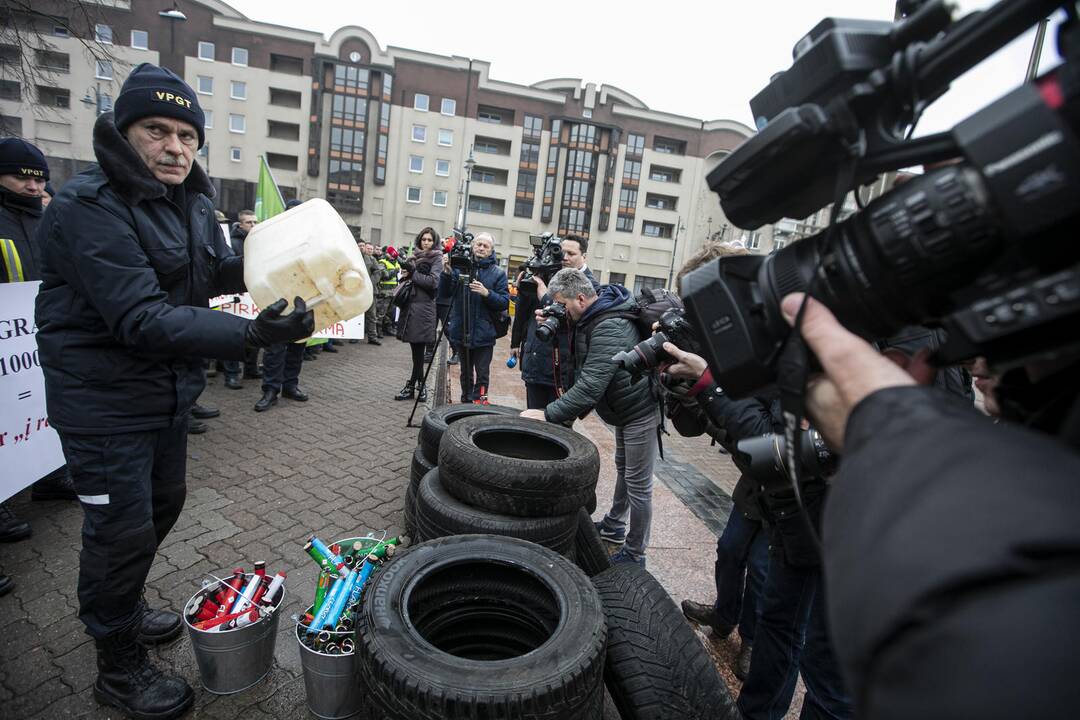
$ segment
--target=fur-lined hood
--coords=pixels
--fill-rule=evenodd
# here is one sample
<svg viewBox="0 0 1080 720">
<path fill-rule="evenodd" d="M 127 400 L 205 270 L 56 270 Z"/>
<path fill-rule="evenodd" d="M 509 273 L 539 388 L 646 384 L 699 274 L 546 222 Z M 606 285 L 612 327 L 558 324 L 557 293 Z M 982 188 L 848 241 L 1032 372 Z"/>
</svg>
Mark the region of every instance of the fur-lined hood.
<svg viewBox="0 0 1080 720">
<path fill-rule="evenodd" d="M 145 200 L 152 200 L 165 197 L 168 186 L 156 179 L 126 139 L 115 127 L 113 112 L 107 112 L 98 117 L 93 130 L 93 146 L 97 160 L 111 187 L 127 203 L 135 206 Z M 211 199 L 215 197 L 215 191 L 208 177 L 197 161 L 193 160 L 192 169 L 183 183 L 188 192 L 200 193 Z"/>
</svg>

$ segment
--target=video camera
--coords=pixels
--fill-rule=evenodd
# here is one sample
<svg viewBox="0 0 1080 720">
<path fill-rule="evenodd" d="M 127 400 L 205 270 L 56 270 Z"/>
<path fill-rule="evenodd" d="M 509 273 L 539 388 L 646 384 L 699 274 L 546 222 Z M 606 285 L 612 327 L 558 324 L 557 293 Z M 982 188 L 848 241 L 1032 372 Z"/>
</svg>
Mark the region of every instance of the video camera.
<svg viewBox="0 0 1080 720">
<path fill-rule="evenodd" d="M 538 321 L 535 332 L 537 338 L 542 342 L 551 342 L 557 333 L 560 325 L 566 321 L 567 314 L 565 305 L 561 303 L 552 303 L 541 309 L 541 316 L 543 319 Z"/>
<path fill-rule="evenodd" d="M 561 269 L 563 260 L 562 239 L 550 232 L 546 232 L 539 235 L 530 235 L 529 240 L 533 248 L 533 255 L 524 265 L 525 272 L 518 284 L 519 288 L 526 288 L 535 292 L 537 285 L 535 277 L 539 277 L 546 283 L 550 282 L 552 276 Z"/>
<path fill-rule="evenodd" d="M 906 325 L 921 324 L 945 329 L 948 338 L 932 359 L 945 366 L 980 354 L 999 367 L 1080 349 L 1080 245 L 1073 240 L 1080 207 L 1080 36 L 1074 3 L 1048 0 L 1005 0 L 954 23 L 944 0 L 931 0 L 896 24 L 831 19 L 818 24 L 796 47 L 793 67 L 773 80 L 750 104 L 762 130 L 739 147 L 707 177 L 730 220 L 751 229 L 784 217 L 803 217 L 833 200 L 834 217 L 849 188 L 882 172 L 915 165 L 950 162 L 892 189 L 843 222 L 767 256 L 724 257 L 683 277 L 684 300 L 716 382 L 734 397 L 744 397 L 777 380 L 779 357 L 791 330 L 779 311 L 784 295 L 805 291 L 829 307 L 844 326 L 870 340 L 887 337 Z M 1061 6 L 1070 15 L 1059 29 L 1058 44 L 1066 63 L 1035 81 L 1012 91 L 944 133 L 912 140 L 907 137 L 923 108 L 946 90 L 950 82 Z"/>
<path fill-rule="evenodd" d="M 450 267 L 463 275 L 471 277 L 475 274 L 474 269 L 475 257 L 472 250 L 473 234 L 454 228 L 453 233 L 455 242 L 449 252 L 448 256 Z"/>
<path fill-rule="evenodd" d="M 657 321 L 658 327 L 652 335 L 639 343 L 629 350 L 618 353 L 611 358 L 613 362 L 628 370 L 636 382 L 640 376 L 657 368 L 661 363 L 675 360 L 663 347 L 665 342 L 671 342 L 682 350 L 697 353 L 700 348 L 694 329 L 685 316 L 685 311 L 680 308 L 671 308 L 663 313 Z"/>
</svg>

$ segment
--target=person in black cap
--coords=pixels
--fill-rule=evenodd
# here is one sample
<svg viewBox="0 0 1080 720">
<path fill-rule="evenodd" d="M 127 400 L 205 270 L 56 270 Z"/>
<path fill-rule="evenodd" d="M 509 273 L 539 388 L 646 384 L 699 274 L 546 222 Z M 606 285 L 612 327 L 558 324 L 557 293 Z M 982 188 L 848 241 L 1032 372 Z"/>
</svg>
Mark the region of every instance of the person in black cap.
<svg viewBox="0 0 1080 720">
<path fill-rule="evenodd" d="M 156 551 L 178 518 L 184 504 L 188 413 L 205 384 L 201 358 L 241 359 L 247 346 L 264 347 L 309 336 L 315 323 L 302 298 L 294 298 L 294 311 L 286 315 L 287 300 L 279 299 L 251 320 L 209 309 L 209 297 L 243 290 L 243 259 L 229 255 L 214 215 L 212 184 L 194 159 L 204 140 L 204 116 L 193 90 L 173 72 L 144 62 L 132 71 L 114 102 L 115 111 L 97 117 L 92 139 L 98 163 L 67 182 L 54 200 L 39 229 L 42 284 L 36 302 L 37 337 L 51 423 L 57 430 L 84 513 L 78 585 L 79 616 L 96 643 L 98 674 L 94 687 L 95 699 L 134 717 L 175 718 L 193 703 L 194 692 L 180 676 L 161 671 L 151 663 L 145 646 L 176 638 L 183 627 L 177 613 L 148 609 L 142 591 Z"/>
<path fill-rule="evenodd" d="M 253 407 L 255 412 L 264 412 L 277 404 L 278 395 L 299 402 L 306 402 L 310 397 L 298 387 L 298 380 L 306 353 L 308 349 L 305 343 L 279 343 L 267 348 L 264 353 L 263 360 L 262 396 Z M 286 211 L 302 203 L 297 198 L 286 202 Z"/>
<path fill-rule="evenodd" d="M 0 283 L 20 282 L 40 280 L 38 247 L 35 238 L 35 233 L 41 220 L 49 175 L 49 170 L 45 157 L 37 147 L 21 139 L 6 138 L 0 141 Z M 74 500 L 76 496 L 65 468 L 61 467 L 33 484 L 30 496 L 35 500 Z M 0 503 L 0 542 L 12 542 L 24 539 L 31 535 L 31 524 L 16 515 L 9 502 Z M 10 590 L 14 583 L 6 576 L 0 573 L 0 595 Z"/>
</svg>

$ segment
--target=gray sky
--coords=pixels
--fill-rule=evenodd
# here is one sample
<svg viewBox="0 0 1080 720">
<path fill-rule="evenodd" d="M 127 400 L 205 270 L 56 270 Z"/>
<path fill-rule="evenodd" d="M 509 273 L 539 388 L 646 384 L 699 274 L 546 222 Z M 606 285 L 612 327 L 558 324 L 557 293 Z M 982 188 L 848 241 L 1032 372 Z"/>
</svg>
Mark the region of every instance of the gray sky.
<svg viewBox="0 0 1080 720">
<path fill-rule="evenodd" d="M 795 42 L 824 16 L 876 19 L 892 19 L 894 0 L 760 0 L 704 3 L 693 0 L 602 2 L 586 0 L 545 0 L 523 3 L 500 0 L 411 0 L 386 3 L 344 2 L 333 0 L 225 0 L 249 18 L 322 32 L 328 35 L 342 25 L 359 25 L 371 31 L 382 47 L 395 46 L 490 61 L 492 78 L 526 85 L 549 78 L 568 77 L 614 85 L 638 97 L 651 108 L 708 120 L 734 119 L 752 126 L 748 99 L 767 84 L 770 75 L 791 65 L 791 50 Z M 955 84 L 951 91 L 925 113 L 917 134 L 945 129 L 990 100 L 1003 94 L 1022 81 L 1034 35 L 1030 32 Z M 1048 36 L 1042 68 L 1057 64 L 1052 32 Z M 962 13 L 990 5 L 987 0 L 957 0 Z M 525 43 L 519 39 L 524 32 L 531 40 Z"/>
</svg>

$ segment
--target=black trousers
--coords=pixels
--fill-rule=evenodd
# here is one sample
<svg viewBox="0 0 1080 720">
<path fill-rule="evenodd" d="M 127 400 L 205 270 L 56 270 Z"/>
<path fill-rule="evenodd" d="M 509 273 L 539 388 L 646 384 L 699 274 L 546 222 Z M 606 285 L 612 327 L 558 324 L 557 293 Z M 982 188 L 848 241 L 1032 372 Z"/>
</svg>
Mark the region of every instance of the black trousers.
<svg viewBox="0 0 1080 720">
<path fill-rule="evenodd" d="M 279 392 L 284 388 L 295 389 L 298 384 L 298 378 L 302 367 L 305 345 L 301 343 L 285 343 L 271 346 L 264 351 L 262 389 L 274 389 Z"/>
<path fill-rule="evenodd" d="M 412 372 L 409 380 L 419 383 L 423 381 L 424 375 L 424 355 L 427 347 L 426 343 L 421 342 L 419 343 L 410 343 L 412 362 Z"/>
<path fill-rule="evenodd" d="M 469 364 L 467 368 L 462 361 L 460 368 L 461 402 L 470 402 L 479 398 L 481 390 L 486 393 L 489 385 L 490 373 L 490 365 L 493 355 L 494 345 L 468 349 Z M 465 355 L 460 355 L 464 359 Z"/>
<path fill-rule="evenodd" d="M 544 409 L 551 403 L 558 399 L 556 392 L 556 388 L 552 385 L 541 384 L 537 383 L 526 383 L 526 393 L 527 409 Z"/>
<path fill-rule="evenodd" d="M 101 640 L 129 626 L 136 619 L 142 590 L 157 549 L 179 517 L 186 497 L 187 416 L 183 420 L 164 429 L 112 435 L 84 435 L 59 433 L 63 449 L 84 514 L 78 581 L 79 615 L 91 636 Z"/>
</svg>

